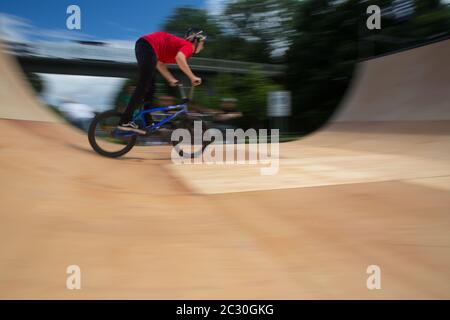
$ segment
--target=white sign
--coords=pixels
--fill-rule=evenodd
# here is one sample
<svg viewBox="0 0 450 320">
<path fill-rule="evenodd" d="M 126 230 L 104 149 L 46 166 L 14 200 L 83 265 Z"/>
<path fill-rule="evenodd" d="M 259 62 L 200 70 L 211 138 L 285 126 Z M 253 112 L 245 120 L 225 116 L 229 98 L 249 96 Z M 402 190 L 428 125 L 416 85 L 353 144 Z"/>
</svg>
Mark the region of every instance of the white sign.
<svg viewBox="0 0 450 320">
<path fill-rule="evenodd" d="M 268 97 L 268 117 L 285 117 L 291 115 L 291 93 L 288 91 L 272 91 L 274 92 L 269 92 Z"/>
</svg>

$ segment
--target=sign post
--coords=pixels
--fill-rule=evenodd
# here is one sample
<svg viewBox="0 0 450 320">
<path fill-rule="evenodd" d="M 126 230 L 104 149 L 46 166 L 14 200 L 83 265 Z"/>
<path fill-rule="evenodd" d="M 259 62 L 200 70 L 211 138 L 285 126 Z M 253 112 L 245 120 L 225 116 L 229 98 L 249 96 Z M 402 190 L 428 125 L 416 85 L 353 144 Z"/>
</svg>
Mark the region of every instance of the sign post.
<svg viewBox="0 0 450 320">
<path fill-rule="evenodd" d="M 274 91 L 268 93 L 268 116 L 270 119 L 270 125 L 272 129 L 278 128 L 282 132 L 287 132 L 288 130 L 289 118 L 291 114 L 291 95 L 290 91 Z"/>
</svg>

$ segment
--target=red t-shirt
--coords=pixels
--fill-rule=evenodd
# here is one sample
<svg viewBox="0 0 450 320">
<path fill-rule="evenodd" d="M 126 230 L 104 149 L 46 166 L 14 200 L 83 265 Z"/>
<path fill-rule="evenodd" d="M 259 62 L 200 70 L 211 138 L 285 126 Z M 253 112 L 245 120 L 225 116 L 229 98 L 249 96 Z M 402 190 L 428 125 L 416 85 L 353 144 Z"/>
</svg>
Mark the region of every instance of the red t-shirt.
<svg viewBox="0 0 450 320">
<path fill-rule="evenodd" d="M 142 37 L 151 44 L 156 54 L 158 61 L 165 63 L 176 63 L 175 57 L 177 53 L 181 51 L 185 55 L 187 60 L 193 53 L 193 47 L 192 43 L 186 40 L 165 32 L 156 32 L 149 34 Z"/>
</svg>

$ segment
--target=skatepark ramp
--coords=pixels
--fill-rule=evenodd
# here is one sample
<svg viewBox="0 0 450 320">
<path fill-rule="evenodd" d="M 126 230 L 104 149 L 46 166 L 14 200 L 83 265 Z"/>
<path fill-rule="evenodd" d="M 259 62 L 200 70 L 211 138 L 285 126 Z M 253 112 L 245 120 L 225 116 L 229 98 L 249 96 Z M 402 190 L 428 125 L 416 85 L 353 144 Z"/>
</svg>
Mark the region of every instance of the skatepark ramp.
<svg viewBox="0 0 450 320">
<path fill-rule="evenodd" d="M 1 72 L 0 81 L 0 101 L 1 105 L 0 112 L 0 118 L 7 119 L 30 120 L 38 121 L 55 122 L 61 121 L 54 113 L 42 106 L 37 101 L 34 93 L 28 82 L 24 78 L 19 66 L 13 58 L 5 54 L 4 44 L 0 40 L 0 68 Z"/>
<path fill-rule="evenodd" d="M 94 154 L 83 134 L 63 123 L 36 101 L 13 60 L 0 50 L 0 175 L 3 185 L 0 192 L 0 298 L 7 299 L 273 299 L 450 299 L 450 190 L 449 77 L 449 40 L 431 45 L 364 62 L 334 122 L 306 139 L 280 145 L 279 173 L 272 176 L 260 176 L 260 165 L 172 165 L 169 147 L 136 147 L 123 159 L 107 159 Z M 366 269 L 374 264 L 381 269 L 381 290 L 368 290 Z M 78 265 L 81 271 L 81 290 L 67 290 L 67 267 Z"/>
<path fill-rule="evenodd" d="M 199 193 L 216 193 L 306 187 L 365 182 L 388 181 L 395 179 L 408 179 L 441 176 L 443 180 L 435 182 L 441 186 L 449 184 L 447 159 L 449 155 L 447 151 L 450 134 L 450 66 L 447 62 L 450 51 L 450 39 L 425 46 L 366 61 L 358 65 L 353 83 L 332 120 L 319 131 L 299 141 L 281 144 L 280 171 L 273 177 L 259 175 L 256 167 L 239 173 L 241 178 L 236 183 L 235 166 L 225 166 L 220 170 L 215 170 L 215 166 L 193 166 L 189 171 L 179 167 L 179 175 L 184 177 Z M 423 157 L 435 161 L 428 164 L 422 163 Z M 313 158 L 313 154 L 320 154 L 320 158 Z M 385 162 L 391 162 L 390 167 L 384 166 Z"/>
<path fill-rule="evenodd" d="M 367 61 L 360 64 L 352 87 L 333 121 L 338 122 L 384 121 L 411 121 L 450 120 L 450 65 L 447 61 L 450 54 L 450 41 L 447 40 L 410 50 Z"/>
</svg>

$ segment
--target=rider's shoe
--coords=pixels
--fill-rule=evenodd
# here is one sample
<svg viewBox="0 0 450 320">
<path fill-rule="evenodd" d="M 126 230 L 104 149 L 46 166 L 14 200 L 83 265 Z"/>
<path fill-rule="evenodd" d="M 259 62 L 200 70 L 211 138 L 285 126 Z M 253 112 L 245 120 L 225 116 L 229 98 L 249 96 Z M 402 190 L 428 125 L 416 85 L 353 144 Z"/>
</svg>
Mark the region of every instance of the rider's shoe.
<svg viewBox="0 0 450 320">
<path fill-rule="evenodd" d="M 124 131 L 133 132 L 144 135 L 146 134 L 146 131 L 138 128 L 140 127 L 135 123 L 131 121 L 130 122 L 122 124 L 117 127 L 118 130 Z"/>
</svg>

